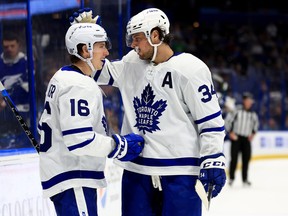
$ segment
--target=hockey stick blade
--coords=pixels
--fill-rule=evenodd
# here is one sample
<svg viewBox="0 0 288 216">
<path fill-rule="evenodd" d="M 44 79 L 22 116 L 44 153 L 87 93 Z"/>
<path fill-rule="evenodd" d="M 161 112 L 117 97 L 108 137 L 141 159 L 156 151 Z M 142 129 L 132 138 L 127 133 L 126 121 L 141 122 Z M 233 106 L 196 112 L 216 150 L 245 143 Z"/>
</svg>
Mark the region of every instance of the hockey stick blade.
<svg viewBox="0 0 288 216">
<path fill-rule="evenodd" d="M 26 123 L 22 116 L 21 116 L 13 102 L 4 86 L 0 80 L 0 90 L 3 97 L 5 101 L 8 105 L 12 111 L 16 118 L 20 124 L 20 125 L 26 134 L 29 139 L 31 143 L 38 153 L 39 153 L 40 149 L 40 147 L 33 135 Z"/>
<path fill-rule="evenodd" d="M 208 211 L 210 209 L 210 205 L 212 197 L 213 185 L 214 184 L 210 183 L 209 182 L 207 195 L 208 203 Z"/>
<path fill-rule="evenodd" d="M 209 204 L 210 206 L 206 192 L 202 183 L 199 179 L 196 180 L 195 189 L 196 191 L 201 200 L 205 207 L 208 212 L 209 209 Z"/>
</svg>

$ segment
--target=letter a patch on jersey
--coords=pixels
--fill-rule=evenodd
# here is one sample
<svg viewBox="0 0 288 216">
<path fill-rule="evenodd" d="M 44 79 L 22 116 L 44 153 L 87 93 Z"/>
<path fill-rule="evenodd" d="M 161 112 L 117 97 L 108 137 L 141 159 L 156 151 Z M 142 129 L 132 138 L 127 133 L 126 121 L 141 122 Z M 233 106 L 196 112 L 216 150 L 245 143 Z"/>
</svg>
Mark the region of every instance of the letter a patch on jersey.
<svg viewBox="0 0 288 216">
<path fill-rule="evenodd" d="M 133 102 L 136 115 L 136 125 L 133 127 L 137 127 L 139 131 L 143 131 L 144 135 L 147 132 L 153 133 L 152 132 L 160 129 L 158 126 L 159 122 L 159 118 L 165 110 L 167 106 L 167 101 L 162 99 L 154 102 L 155 94 L 154 96 L 152 88 L 149 83 L 142 92 L 140 100 L 138 97 L 134 97 L 134 101 Z"/>
</svg>

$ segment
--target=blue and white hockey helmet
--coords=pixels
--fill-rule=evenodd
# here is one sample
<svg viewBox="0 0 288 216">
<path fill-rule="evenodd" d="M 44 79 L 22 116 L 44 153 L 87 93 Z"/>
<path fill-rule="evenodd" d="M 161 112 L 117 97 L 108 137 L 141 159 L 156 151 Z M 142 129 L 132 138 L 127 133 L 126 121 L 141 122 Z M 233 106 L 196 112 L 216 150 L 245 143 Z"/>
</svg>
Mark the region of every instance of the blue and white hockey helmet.
<svg viewBox="0 0 288 216">
<path fill-rule="evenodd" d="M 156 27 L 159 27 L 163 32 L 163 36 L 169 34 L 170 23 L 168 18 L 164 12 L 159 9 L 155 8 L 150 8 L 142 11 L 131 18 L 128 23 L 126 27 L 126 45 L 131 48 L 132 40 L 132 35 L 136 33 L 143 32 L 148 39 L 150 36 L 151 30 Z"/>
<path fill-rule="evenodd" d="M 73 55 L 77 54 L 77 45 L 79 44 L 83 44 L 87 45 L 88 51 L 92 52 L 93 50 L 93 46 L 95 42 L 106 42 L 107 49 L 111 49 L 111 44 L 109 38 L 108 38 L 105 30 L 99 25 L 92 23 L 78 23 L 71 25 L 67 32 L 66 31 L 65 41 L 66 47 L 68 51 L 69 54 Z"/>
</svg>

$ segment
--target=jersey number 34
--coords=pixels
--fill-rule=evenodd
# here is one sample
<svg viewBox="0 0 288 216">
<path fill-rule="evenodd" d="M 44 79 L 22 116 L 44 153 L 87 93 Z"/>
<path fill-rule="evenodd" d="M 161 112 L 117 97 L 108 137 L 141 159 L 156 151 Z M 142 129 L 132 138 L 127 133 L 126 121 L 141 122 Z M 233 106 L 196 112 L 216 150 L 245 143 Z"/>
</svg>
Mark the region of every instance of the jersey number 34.
<svg viewBox="0 0 288 216">
<path fill-rule="evenodd" d="M 198 88 L 198 92 L 202 93 L 203 97 L 201 99 L 202 102 L 206 103 L 210 101 L 211 101 L 212 97 L 215 93 L 216 96 L 216 90 L 215 92 L 214 87 L 211 83 L 211 88 L 210 88 L 206 85 L 202 85 Z"/>
</svg>

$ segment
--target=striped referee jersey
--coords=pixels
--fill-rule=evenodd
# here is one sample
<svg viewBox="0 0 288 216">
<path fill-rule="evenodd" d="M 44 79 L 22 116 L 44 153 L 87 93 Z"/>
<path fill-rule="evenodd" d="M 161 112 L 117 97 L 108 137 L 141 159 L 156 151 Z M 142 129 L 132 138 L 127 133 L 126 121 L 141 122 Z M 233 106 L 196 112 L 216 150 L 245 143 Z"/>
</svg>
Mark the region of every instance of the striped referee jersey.
<svg viewBox="0 0 288 216">
<path fill-rule="evenodd" d="M 233 131 L 235 134 L 246 137 L 251 136 L 249 135 L 254 134 L 258 131 L 259 123 L 258 117 L 255 111 L 247 110 L 245 110 L 242 108 L 230 113 L 229 113 L 225 119 L 225 125 L 226 131 L 231 132 Z"/>
</svg>

